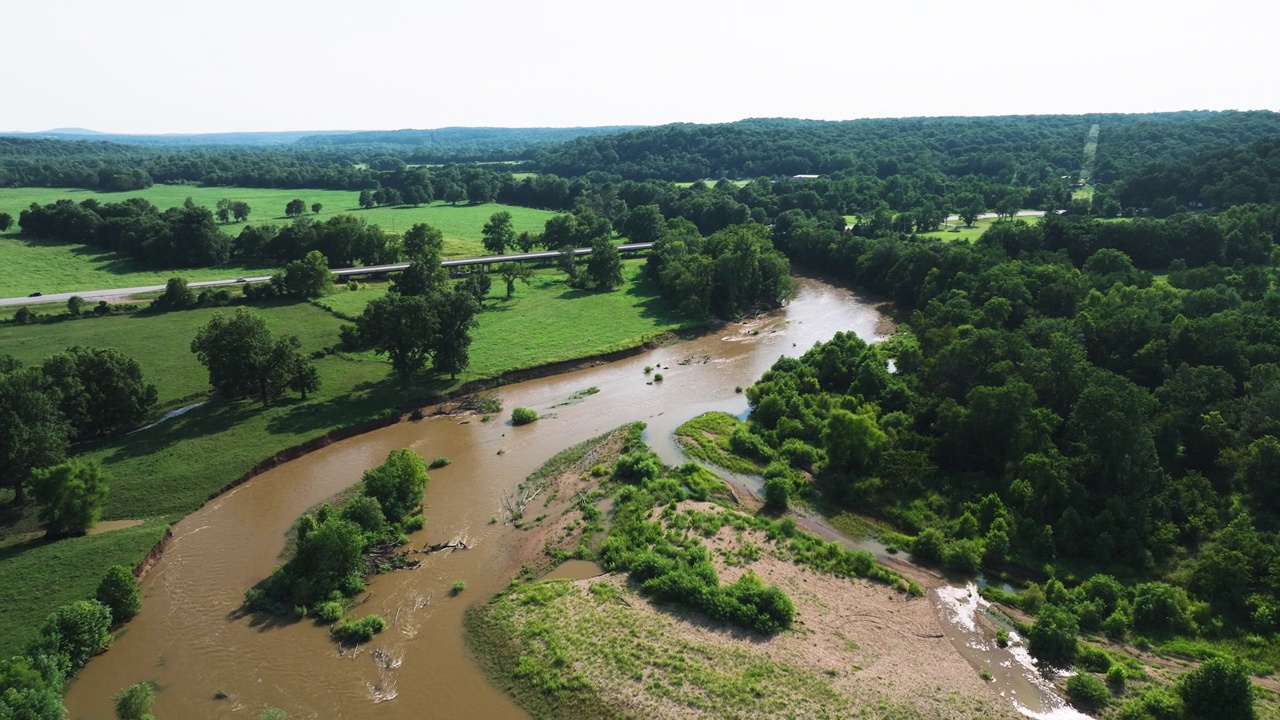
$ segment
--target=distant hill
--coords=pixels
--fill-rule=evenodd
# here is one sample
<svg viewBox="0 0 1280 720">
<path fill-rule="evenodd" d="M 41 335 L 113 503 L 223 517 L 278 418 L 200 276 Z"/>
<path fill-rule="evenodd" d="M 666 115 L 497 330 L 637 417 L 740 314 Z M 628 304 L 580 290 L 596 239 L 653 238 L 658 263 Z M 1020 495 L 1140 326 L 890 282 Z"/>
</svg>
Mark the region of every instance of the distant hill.
<svg viewBox="0 0 1280 720">
<path fill-rule="evenodd" d="M 314 131 L 246 132 L 181 134 L 124 134 L 106 133 L 80 128 L 59 128 L 37 132 L 0 132 L 0 136 L 65 140 L 70 141 L 83 140 L 102 141 L 128 145 L 159 147 L 238 146 L 290 145 L 306 137 L 316 136 L 337 137 L 348 131 Z"/>
<path fill-rule="evenodd" d="M 1188 159 L 1206 150 L 1235 146 L 1280 133 L 1280 113 L 1187 111 L 1173 113 L 910 118 L 825 121 L 773 118 L 710 125 L 674 124 L 607 135 L 578 138 L 538 154 L 534 165 L 543 172 L 569 177 L 595 172 L 633 180 L 652 178 L 681 181 L 720 177 L 743 178 L 848 172 L 883 177 L 917 171 L 955 177 L 976 176 L 1007 183 L 1028 184 L 1079 171 L 1089 127 L 1099 123 L 1098 169 L 1109 180 L 1154 159 Z"/>
<path fill-rule="evenodd" d="M 575 139 L 608 135 L 634 130 L 639 126 L 605 126 L 599 127 L 547 128 L 449 127 L 434 129 L 406 129 L 390 131 L 372 131 L 312 136 L 301 139 L 296 146 L 300 148 L 358 148 L 370 150 L 385 149 L 387 153 L 397 155 L 412 163 L 432 163 L 517 160 L 529 159 L 539 150 L 555 146 Z"/>
</svg>

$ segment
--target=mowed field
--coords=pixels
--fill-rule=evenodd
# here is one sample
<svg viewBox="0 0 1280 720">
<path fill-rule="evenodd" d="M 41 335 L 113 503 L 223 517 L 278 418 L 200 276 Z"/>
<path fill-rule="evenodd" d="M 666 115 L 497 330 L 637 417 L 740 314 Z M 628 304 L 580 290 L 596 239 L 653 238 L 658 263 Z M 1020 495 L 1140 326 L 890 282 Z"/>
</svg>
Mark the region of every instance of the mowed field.
<svg viewBox="0 0 1280 720">
<path fill-rule="evenodd" d="M 389 363 L 372 353 L 332 354 L 317 360 L 323 387 L 303 402 L 291 394 L 264 408 L 253 400 L 212 401 L 143 432 L 75 448 L 75 455 L 100 462 L 110 477 L 110 491 L 103 507 L 103 520 L 144 519 L 148 522 L 135 528 L 49 544 L 39 539 L 32 514 L 19 514 L 0 497 L 0 588 L 22 589 L 10 594 L 0 593 L 0 658 L 19 650 L 47 613 L 62 602 L 90 596 L 110 564 L 136 564 L 168 524 L 197 508 L 206 497 L 276 452 L 397 407 L 407 399 L 447 391 L 467 380 L 497 376 L 507 371 L 627 348 L 689 324 L 670 314 L 641 275 L 640 261 L 627 262 L 625 286 L 611 293 L 591 293 L 568 288 L 560 271 L 540 270 L 530 285 L 517 283 L 512 301 L 504 300 L 505 287 L 496 281 L 473 335 L 471 368 L 456 381 L 424 373 L 406 394 L 392 375 Z M 73 344 L 117 348 L 138 360 L 148 381 L 158 384 L 161 405 L 168 408 L 206 399 L 207 376 L 188 348 L 192 339 L 214 310 L 196 310 L 168 313 L 113 316 L 36 325 L 0 327 L 0 351 L 32 364 Z M 276 331 L 297 334 L 306 353 L 337 344 L 339 328 L 347 322 L 321 307 L 303 301 L 253 306 Z M 346 312 L 386 291 L 372 287 L 332 297 L 345 300 Z"/>
<path fill-rule="evenodd" d="M 157 185 L 146 190 L 122 193 L 106 193 L 76 189 L 38 188 L 0 188 L 0 211 L 13 215 L 15 226 L 0 237 L 0 297 L 16 297 L 36 292 L 49 293 L 162 284 L 176 273 L 190 281 L 220 279 L 273 271 L 273 266 L 233 263 L 215 268 L 156 270 L 125 256 L 74 243 L 31 242 L 18 238 L 17 222 L 20 212 L 34 202 L 45 205 L 64 198 L 78 202 L 91 198 L 103 203 L 119 202 L 132 197 L 143 197 L 161 209 L 181 205 L 189 196 L 195 203 L 213 209 L 222 198 L 247 202 L 253 208 L 247 223 L 224 225 L 222 231 L 234 237 L 245 224 L 283 224 L 293 221 L 283 215 L 286 203 L 295 198 L 323 205 L 320 214 L 307 214 L 320 222 L 341 213 L 350 213 L 389 232 L 402 233 L 416 223 L 430 223 L 445 235 L 445 257 L 464 257 L 482 254 L 482 227 L 493 213 L 503 210 L 511 213 L 516 231 L 540 231 L 554 212 L 496 204 L 450 206 L 441 202 L 418 207 L 404 206 L 363 210 L 358 208 L 356 192 L 320 190 L 291 190 Z"/>
</svg>

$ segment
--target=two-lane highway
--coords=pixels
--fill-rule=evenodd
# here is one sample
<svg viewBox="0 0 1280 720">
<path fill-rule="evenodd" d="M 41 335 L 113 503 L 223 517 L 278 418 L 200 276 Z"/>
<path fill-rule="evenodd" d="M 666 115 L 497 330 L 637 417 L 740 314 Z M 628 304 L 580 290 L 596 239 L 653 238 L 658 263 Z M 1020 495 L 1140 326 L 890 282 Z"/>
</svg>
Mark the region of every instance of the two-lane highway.
<svg viewBox="0 0 1280 720">
<path fill-rule="evenodd" d="M 125 298 L 133 295 L 164 291 L 164 285 L 107 289 L 45 294 L 37 297 L 21 297 L 0 299 L 0 306 L 9 306 L 45 303 L 65 302 L 74 295 L 94 303 L 98 301 Z M 448 268 L 495 264 L 505 262 L 528 262 L 554 259 L 562 254 L 557 251 L 538 252 L 508 255 L 496 255 L 446 260 L 441 263 L 442 267 Z M 384 265 L 335 269 L 330 272 L 341 277 L 367 275 L 400 271 L 408 267 L 408 262 Z M 253 282 L 264 282 L 270 280 L 270 275 L 220 280 L 192 282 L 187 286 L 194 289 L 238 285 Z M 654 243 L 631 243 L 617 246 L 620 252 L 635 251 L 649 249 Z M 573 251 L 575 256 L 589 255 L 592 248 L 578 248 Z"/>
</svg>

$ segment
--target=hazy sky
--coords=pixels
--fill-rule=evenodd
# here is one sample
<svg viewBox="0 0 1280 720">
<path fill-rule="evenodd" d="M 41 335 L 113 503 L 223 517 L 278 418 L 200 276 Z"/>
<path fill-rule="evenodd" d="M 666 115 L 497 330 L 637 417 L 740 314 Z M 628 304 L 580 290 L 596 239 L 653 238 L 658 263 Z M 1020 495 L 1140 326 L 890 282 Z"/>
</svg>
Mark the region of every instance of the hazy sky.
<svg viewBox="0 0 1280 720">
<path fill-rule="evenodd" d="M 1274 0 L 1055 0 L 706 1 L 454 0 L 252 0 L 13 0 L 5 3 L 0 41 L 0 130 L 43 130 L 61 126 L 139 133 L 322 129 L 384 129 L 456 126 L 576 126 L 730 121 L 748 117 L 858 118 L 867 117 L 1157 111 L 1187 109 L 1280 109 L 1280 53 L 1273 47 L 1280 7 Z"/>
</svg>

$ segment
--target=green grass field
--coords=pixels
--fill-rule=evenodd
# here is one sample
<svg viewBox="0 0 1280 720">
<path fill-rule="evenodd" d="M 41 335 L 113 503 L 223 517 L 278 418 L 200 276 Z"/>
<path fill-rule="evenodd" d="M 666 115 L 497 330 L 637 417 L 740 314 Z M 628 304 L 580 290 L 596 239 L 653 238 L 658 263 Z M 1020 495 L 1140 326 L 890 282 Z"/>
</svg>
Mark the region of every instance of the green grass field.
<svg viewBox="0 0 1280 720">
<path fill-rule="evenodd" d="M 194 396 L 206 394 L 208 388 L 207 373 L 189 349 L 199 327 L 208 322 L 215 309 L 197 309 L 182 312 L 124 315 L 28 325 L 12 325 L 0 328 L 0 354 L 12 355 L 27 365 L 38 364 L 45 358 L 74 345 L 115 348 L 138 361 L 147 380 L 157 386 L 161 410 Z M 308 352 L 336 343 L 341 320 L 307 303 L 285 302 L 254 306 L 261 311 L 273 332 L 285 332 L 299 336 Z"/>
<path fill-rule="evenodd" d="M 110 477 L 111 491 L 103 507 L 103 520 L 145 518 L 171 522 L 197 508 L 204 498 L 274 453 L 400 405 L 406 398 L 385 362 L 367 353 L 329 355 L 317 361 L 323 388 L 304 402 L 290 396 L 264 409 L 254 401 L 213 401 L 149 430 L 78 448 L 78 455 L 101 462 Z M 650 287 L 640 279 L 640 261 L 629 261 L 626 284 L 614 293 L 598 294 L 569 289 L 556 271 L 541 271 L 530 286 L 517 282 L 514 299 L 503 301 L 503 284 L 497 281 L 473 337 L 471 368 L 456 381 L 425 374 L 408 394 L 410 398 L 446 391 L 466 380 L 497 376 L 507 371 L 626 348 L 686 324 L 666 311 Z M 202 394 L 206 387 L 204 371 L 189 351 L 189 342 L 213 311 L 192 311 L 85 319 L 42 325 L 0 327 L 0 350 L 32 363 L 76 343 L 118 348 L 139 360 L 148 379 L 160 388 L 161 402 L 171 406 Z M 46 545 L 35 541 L 0 551 L 0 587 L 27 588 L 40 551 L 59 554 L 59 561 L 75 568 L 59 574 L 65 584 L 58 594 L 24 593 L 0 606 L 0 658 L 18 650 L 51 609 L 68 598 L 89 597 L 111 563 L 135 564 L 163 529 L 162 521 L 120 536 L 117 530 L 99 537 L 119 539 L 120 547 L 107 553 L 95 537 Z M 255 306 L 275 329 L 299 334 L 305 352 L 335 344 L 343 321 L 321 308 L 301 301 Z M 36 529 L 31 513 L 20 515 L 0 515 L 0 541 Z M 386 290 L 373 287 L 332 297 L 368 300 Z"/>
<path fill-rule="evenodd" d="M 217 268 L 157 271 L 125 256 L 73 243 L 32 242 L 19 238 L 16 223 L 20 212 L 33 202 L 44 204 L 67 198 L 78 202 L 91 198 L 104 203 L 142 196 L 161 209 L 181 205 L 187 198 L 212 209 L 220 199 L 241 200 L 253 207 L 248 224 L 292 222 L 284 216 L 285 203 L 294 198 L 323 204 L 322 213 L 310 216 L 321 222 L 340 213 L 351 213 L 390 232 L 402 233 L 416 223 L 426 222 L 440 229 L 445 238 L 445 257 L 463 257 L 483 254 L 481 228 L 492 214 L 503 209 L 512 214 L 515 231 L 540 231 L 554 212 L 495 204 L 453 206 L 438 202 L 428 206 L 358 209 L 356 192 L 317 190 L 291 190 L 157 185 L 145 190 L 122 193 L 104 193 L 86 190 L 49 188 L 0 188 L 0 211 L 12 214 L 16 227 L 0 237 L 0 256 L 6 261 L 0 268 L 0 297 L 18 297 L 37 291 L 47 293 L 160 284 L 177 274 L 192 281 L 230 278 L 274 269 L 263 265 L 230 264 Z M 233 236 L 239 233 L 244 224 L 223 225 L 224 232 Z"/>
<path fill-rule="evenodd" d="M 952 241 L 974 242 L 993 224 L 998 221 L 994 218 L 977 219 L 972 227 L 964 225 L 963 221 L 956 221 L 952 223 L 947 223 L 946 228 L 926 233 L 918 233 L 919 237 L 929 237 Z M 1039 222 L 1037 217 L 1025 217 L 1020 219 L 1032 222 Z"/>
</svg>

